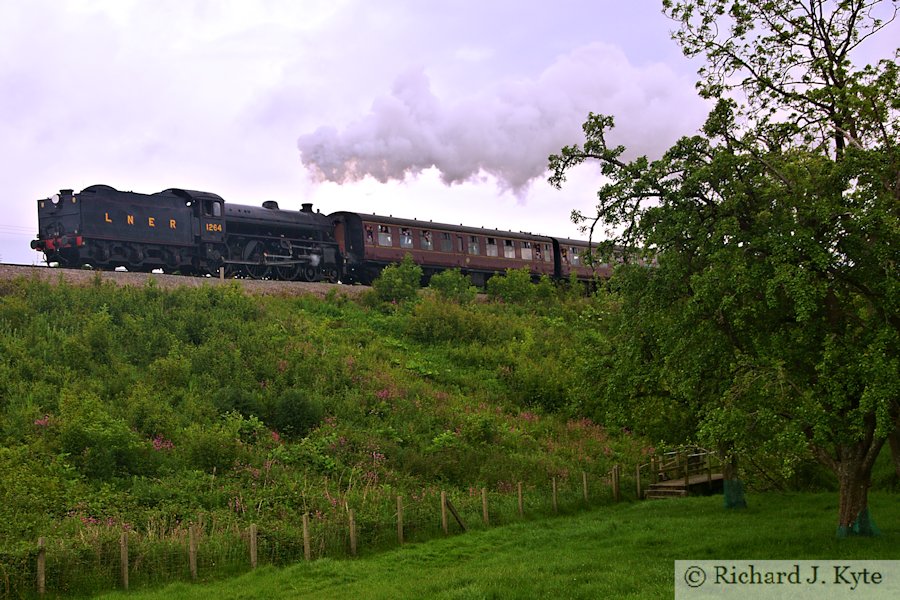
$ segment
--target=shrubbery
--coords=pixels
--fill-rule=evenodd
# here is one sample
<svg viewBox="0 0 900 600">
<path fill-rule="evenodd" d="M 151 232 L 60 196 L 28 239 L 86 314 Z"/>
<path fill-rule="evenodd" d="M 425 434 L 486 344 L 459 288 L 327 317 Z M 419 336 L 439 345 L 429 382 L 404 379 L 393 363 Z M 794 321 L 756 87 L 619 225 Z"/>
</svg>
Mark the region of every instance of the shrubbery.
<svg viewBox="0 0 900 600">
<path fill-rule="evenodd" d="M 438 297 L 443 300 L 460 304 L 466 304 L 472 302 L 475 298 L 477 294 L 477 288 L 473 286 L 470 277 L 463 275 L 458 268 L 439 272 L 431 277 L 428 287 L 436 293 Z"/>
<path fill-rule="evenodd" d="M 268 401 L 268 406 L 262 412 L 266 424 L 278 433 L 287 437 L 301 438 L 319 425 L 324 415 L 324 406 L 310 392 L 297 389 L 289 389 L 276 395 Z"/>
<path fill-rule="evenodd" d="M 402 302 L 414 299 L 418 295 L 423 274 L 422 268 L 416 264 L 410 254 L 406 254 L 399 264 L 392 264 L 384 268 L 379 277 L 373 282 L 372 286 L 377 298 L 383 302 Z"/>
<path fill-rule="evenodd" d="M 542 275 L 536 282 L 532 282 L 532 276 L 527 268 L 520 269 L 508 269 L 504 275 L 496 275 L 487 280 L 486 290 L 488 295 L 492 300 L 497 300 L 512 304 L 527 305 L 534 303 L 545 305 L 556 300 L 557 292 L 553 283 L 547 275 Z"/>
<path fill-rule="evenodd" d="M 360 519 L 385 521 L 374 501 L 438 486 L 499 485 L 498 481 L 544 481 L 550 468 L 606 470 L 608 459 L 591 458 L 592 463 L 545 457 L 548 439 L 568 439 L 564 418 L 519 419 L 518 412 L 554 410 L 567 402 L 559 355 L 548 348 L 573 343 L 562 317 L 539 317 L 517 304 L 472 302 L 474 291 L 467 278 L 454 271 L 433 277 L 431 291 L 418 299 L 421 270 L 409 259 L 386 271 L 376 288 L 379 304 L 397 302 L 398 310 L 376 310 L 334 294 L 325 299 L 245 296 L 238 284 L 166 291 L 155 286 L 118 288 L 97 280 L 88 289 L 26 280 L 7 285 L 0 299 L 0 470 L 4 486 L 0 514 L 4 543 L 87 528 L 179 527 L 178 522 L 201 520 L 223 526 L 253 520 L 269 530 L 295 524 L 299 510 L 340 517 L 345 501 L 358 507 Z"/>
</svg>

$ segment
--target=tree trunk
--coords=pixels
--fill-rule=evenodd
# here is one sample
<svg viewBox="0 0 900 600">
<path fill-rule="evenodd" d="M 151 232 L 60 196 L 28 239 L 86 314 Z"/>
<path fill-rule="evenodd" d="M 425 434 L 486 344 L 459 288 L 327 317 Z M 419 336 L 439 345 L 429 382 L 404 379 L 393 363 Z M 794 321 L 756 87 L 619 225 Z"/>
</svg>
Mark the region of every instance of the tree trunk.
<svg viewBox="0 0 900 600">
<path fill-rule="evenodd" d="M 737 458 L 728 446 L 720 445 L 719 450 L 720 458 L 722 462 L 723 476 L 724 507 L 727 509 L 735 509 L 746 508 L 747 505 L 742 483 L 738 476 Z"/>
<path fill-rule="evenodd" d="M 832 463 L 839 480 L 839 519 L 837 531 L 837 537 L 878 535 L 877 529 L 872 521 L 868 508 L 868 493 L 871 482 L 871 474 L 875 458 L 883 445 L 884 439 L 869 439 L 869 444 L 862 441 L 852 445 L 839 446 L 839 460 Z"/>
</svg>

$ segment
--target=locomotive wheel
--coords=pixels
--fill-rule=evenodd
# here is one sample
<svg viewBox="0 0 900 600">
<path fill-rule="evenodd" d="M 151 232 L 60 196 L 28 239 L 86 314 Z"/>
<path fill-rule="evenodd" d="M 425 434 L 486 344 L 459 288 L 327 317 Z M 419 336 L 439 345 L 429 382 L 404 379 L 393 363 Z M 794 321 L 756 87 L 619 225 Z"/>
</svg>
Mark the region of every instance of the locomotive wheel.
<svg viewBox="0 0 900 600">
<path fill-rule="evenodd" d="M 268 276 L 270 272 L 270 266 L 264 264 L 265 258 L 264 245 L 256 240 L 249 240 L 242 251 L 242 260 L 258 263 L 245 266 L 246 271 L 251 278 L 256 279 L 262 279 Z"/>
<path fill-rule="evenodd" d="M 306 266 L 303 270 L 302 274 L 304 281 L 311 282 L 317 281 L 319 279 L 317 269 L 311 266 Z"/>
<path fill-rule="evenodd" d="M 140 247 L 135 245 L 130 247 L 128 254 L 130 259 L 126 268 L 130 271 L 135 271 L 135 272 L 143 270 L 144 253 Z"/>
<path fill-rule="evenodd" d="M 180 270 L 182 261 L 181 260 L 178 252 L 170 249 L 165 249 L 162 254 L 165 265 L 163 270 L 167 273 L 172 273 Z"/>
<path fill-rule="evenodd" d="M 290 281 L 296 281 L 300 277 L 302 270 L 302 264 L 295 264 L 293 265 L 280 266 L 275 268 L 275 272 L 278 279 Z"/>
<path fill-rule="evenodd" d="M 234 261 L 238 261 L 242 259 L 242 248 L 239 241 L 236 243 L 231 243 L 226 247 L 228 260 Z M 225 278 L 232 278 L 241 277 L 243 274 L 242 266 L 231 263 L 227 263 L 223 265 L 225 268 Z"/>
</svg>

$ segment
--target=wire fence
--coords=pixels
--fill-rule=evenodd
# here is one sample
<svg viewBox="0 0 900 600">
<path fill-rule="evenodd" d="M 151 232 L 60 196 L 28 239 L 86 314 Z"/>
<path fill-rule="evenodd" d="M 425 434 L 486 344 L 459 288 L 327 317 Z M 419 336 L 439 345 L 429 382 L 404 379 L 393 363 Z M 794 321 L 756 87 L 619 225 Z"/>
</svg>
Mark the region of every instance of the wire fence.
<svg viewBox="0 0 900 600">
<path fill-rule="evenodd" d="M 349 504 L 334 513 L 297 514 L 293 524 L 259 528 L 255 525 L 218 527 L 208 522 L 187 524 L 163 535 L 156 532 L 123 531 L 114 527 L 89 529 L 68 540 L 40 538 L 33 547 L 0 554 L 0 600 L 55 597 L 85 597 L 109 590 L 160 586 L 172 582 L 210 581 L 235 576 L 261 565 L 281 566 L 322 558 L 346 558 L 467 531 L 505 525 L 547 516 L 570 513 L 639 496 L 639 487 L 628 491 L 620 487 L 621 468 L 615 466 L 608 476 L 594 479 L 583 472 L 580 477 L 552 478 L 544 486 L 509 485 L 499 491 L 484 488 L 394 497 L 380 514 L 369 511 L 359 516 Z"/>
</svg>

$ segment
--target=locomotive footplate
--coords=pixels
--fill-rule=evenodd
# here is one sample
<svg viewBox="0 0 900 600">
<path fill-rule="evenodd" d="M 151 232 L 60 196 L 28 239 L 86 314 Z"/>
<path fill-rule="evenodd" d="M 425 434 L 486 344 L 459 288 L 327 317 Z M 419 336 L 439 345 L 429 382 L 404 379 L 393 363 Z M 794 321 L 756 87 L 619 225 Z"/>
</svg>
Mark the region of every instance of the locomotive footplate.
<svg viewBox="0 0 900 600">
<path fill-rule="evenodd" d="M 321 260 L 320 256 L 318 261 L 314 261 L 312 257 L 286 258 L 288 257 L 274 257 L 270 257 L 264 257 L 264 261 L 256 261 L 228 259 L 224 260 L 222 264 L 244 266 L 269 266 L 273 267 L 284 266 L 307 265 L 317 266 Z"/>
</svg>

